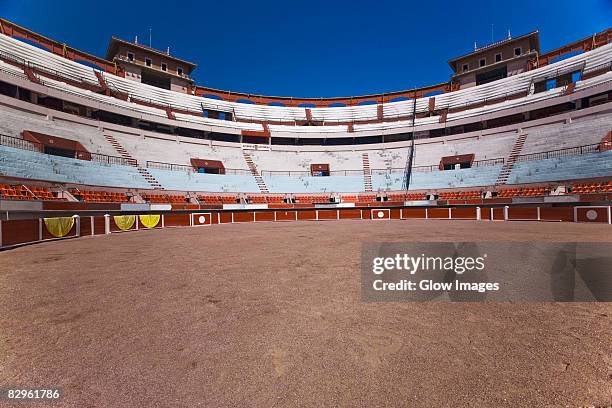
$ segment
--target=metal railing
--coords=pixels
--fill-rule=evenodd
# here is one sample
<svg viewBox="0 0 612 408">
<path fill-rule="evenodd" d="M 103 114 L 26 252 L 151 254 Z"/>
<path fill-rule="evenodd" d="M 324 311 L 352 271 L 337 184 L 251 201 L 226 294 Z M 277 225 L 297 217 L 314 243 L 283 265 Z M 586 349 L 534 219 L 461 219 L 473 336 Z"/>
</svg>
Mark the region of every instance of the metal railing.
<svg viewBox="0 0 612 408">
<path fill-rule="evenodd" d="M 474 161 L 472 164 L 472 167 L 490 166 L 499 165 L 503 165 L 506 159 L 502 158 L 494 158 L 492 159 L 486 159 Z"/>
<path fill-rule="evenodd" d="M 190 173 L 195 173 L 196 169 L 190 165 L 167 163 L 163 162 L 151 161 L 146 161 L 146 167 L 148 168 L 169 171 L 180 171 Z M 250 175 L 252 174 L 250 170 L 246 169 L 224 168 L 224 175 Z M 213 173 L 207 173 L 210 174 L 215 174 Z"/>
<path fill-rule="evenodd" d="M 590 144 L 581 146 L 527 154 L 516 156 L 516 161 L 530 161 L 595 153 L 599 151 L 599 144 Z M 161 162 L 147 161 L 147 167 L 157 169 L 173 171 L 178 171 L 195 172 L 195 169 L 189 165 L 174 164 Z M 311 172 L 303 170 L 260 170 L 261 176 L 278 176 L 307 177 L 311 176 Z M 506 162 L 504 158 L 493 158 L 489 159 L 477 160 L 471 163 L 471 168 L 490 166 L 502 165 Z M 395 173 L 403 173 L 406 169 L 402 167 L 378 169 L 374 168 L 370 170 L 370 175 L 383 175 Z M 350 169 L 348 170 L 342 170 L 330 171 L 330 176 L 341 176 L 364 175 L 363 169 Z M 430 165 L 426 166 L 412 166 L 412 172 L 433 172 L 440 171 L 439 165 Z M 242 169 L 231 169 L 225 168 L 225 174 L 247 175 L 251 174 L 250 170 Z"/>
<path fill-rule="evenodd" d="M 74 150 L 75 154 L 73 158 L 75 159 L 86 160 L 109 165 L 118 165 L 131 166 L 133 162 L 132 160 L 122 157 L 105 155 L 106 154 L 88 152 L 86 151 Z M 45 154 L 44 149 L 45 145 L 39 142 L 31 141 L 16 137 L 0 134 L 0 145 L 18 149 L 32 151 Z"/>
<path fill-rule="evenodd" d="M 299 171 L 291 170 L 287 171 L 265 170 L 261 170 L 260 172 L 261 176 L 285 176 L 302 177 L 306 177 L 311 175 L 312 174 L 308 171 L 298 170 Z"/>
<path fill-rule="evenodd" d="M 105 164 L 114 165 L 132 166 L 136 163 L 133 159 L 129 159 L 122 157 L 105 155 L 105 154 L 85 152 L 76 151 L 76 158 L 82 157 L 80 155 L 81 153 L 85 157 L 90 156 L 91 160 L 92 161 Z"/>
<path fill-rule="evenodd" d="M 0 134 L 0 145 L 13 148 L 38 152 L 42 152 L 44 147 L 41 143 L 30 141 L 25 140 L 21 138 L 18 138 Z"/>
<path fill-rule="evenodd" d="M 564 157 L 571 156 L 575 156 L 592 153 L 595 153 L 599 151 L 599 144 L 590 144 L 581 146 L 534 153 L 519 155 L 516 156 L 516 162 L 528 161 L 541 160 Z"/>
<path fill-rule="evenodd" d="M 176 171 L 195 172 L 195 170 L 191 165 L 186 165 L 147 161 L 147 167 L 150 168 L 171 171 Z M 271 176 L 308 177 L 312 175 L 310 171 L 300 170 L 260 170 L 260 176 Z M 328 172 L 330 176 L 347 176 L 364 175 L 363 169 L 349 169 L 347 170 L 337 170 Z M 472 167 L 476 167 L 489 165 L 504 164 L 504 159 L 502 158 L 473 161 Z M 394 173 L 400 173 L 404 171 L 404 168 L 387 168 L 383 169 L 370 169 L 370 175 L 382 175 Z M 430 172 L 439 171 L 439 165 L 433 165 L 429 166 L 419 166 L 413 167 L 413 171 L 422 172 Z M 225 174 L 247 175 L 251 174 L 250 170 L 242 169 L 231 169 L 225 168 Z"/>
<path fill-rule="evenodd" d="M 146 166 L 147 168 L 163 170 L 168 171 L 178 171 L 189 172 L 193 172 L 196 170 L 192 166 L 188 165 L 176 164 L 160 162 L 151 161 L 147 161 Z"/>
<path fill-rule="evenodd" d="M 516 156 L 516 162 L 533 161 L 588 154 L 599 152 L 599 143 L 520 155 Z M 133 166 L 135 160 L 121 157 L 75 150 L 75 159 L 88 160 L 103 164 Z M 44 153 L 44 145 L 38 142 L 30 141 L 17 137 L 0 134 L 0 145 L 18 149 Z M 146 161 L 147 168 L 171 171 L 180 171 L 193 173 L 197 170 L 191 165 L 179 164 L 151 161 Z M 312 176 L 309 171 L 300 170 L 296 171 L 290 170 L 286 171 L 280 170 L 260 170 L 261 176 L 282 176 L 305 177 Z M 505 163 L 504 157 L 472 161 L 471 168 L 478 167 L 500 165 Z M 363 169 L 342 170 L 330 171 L 330 176 L 341 176 L 364 175 Z M 381 175 L 404 172 L 404 168 L 392 168 L 378 169 L 374 168 L 370 170 L 370 175 Z M 427 166 L 412 166 L 412 172 L 432 172 L 439 171 L 439 165 L 431 165 Z M 226 175 L 252 175 L 251 171 L 247 169 L 224 168 Z"/>
</svg>

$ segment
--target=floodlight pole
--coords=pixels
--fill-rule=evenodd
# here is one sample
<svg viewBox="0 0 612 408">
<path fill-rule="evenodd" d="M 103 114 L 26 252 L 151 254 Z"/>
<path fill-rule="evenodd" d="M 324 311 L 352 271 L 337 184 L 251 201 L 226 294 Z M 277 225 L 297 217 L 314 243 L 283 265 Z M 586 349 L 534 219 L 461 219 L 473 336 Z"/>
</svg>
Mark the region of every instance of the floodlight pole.
<svg viewBox="0 0 612 408">
<path fill-rule="evenodd" d="M 405 190 L 408 191 L 410 184 L 412 171 L 412 167 L 414 155 L 415 143 L 415 131 L 416 109 L 416 89 L 415 87 L 413 102 L 413 106 L 412 129 L 412 140 L 408 159 L 404 177 L 405 178 L 404 187 Z"/>
</svg>

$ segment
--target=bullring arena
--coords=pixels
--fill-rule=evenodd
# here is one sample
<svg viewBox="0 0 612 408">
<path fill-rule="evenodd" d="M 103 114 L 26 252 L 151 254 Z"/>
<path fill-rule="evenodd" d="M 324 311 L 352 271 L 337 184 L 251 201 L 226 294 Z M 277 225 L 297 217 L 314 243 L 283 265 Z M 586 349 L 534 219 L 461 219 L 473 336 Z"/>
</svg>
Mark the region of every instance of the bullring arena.
<svg viewBox="0 0 612 408">
<path fill-rule="evenodd" d="M 395 93 L 345 98 L 291 98 L 233 93 L 195 85 L 189 74 L 196 65 L 154 49 L 113 37 L 105 57 L 97 57 L 2 19 L 0 44 L 0 389 L 25 386 L 61 388 L 62 399 L 41 404 L 71 407 L 228 406 L 608 406 L 612 401 L 612 308 L 609 302 L 364 302 L 361 295 L 361 245 L 372 242 L 418 243 L 437 242 L 612 242 L 612 28 L 551 51 L 539 50 L 539 32 L 509 38 L 450 61 L 455 73 L 449 82 Z M 530 262 L 509 252 L 503 261 L 522 269 Z"/>
</svg>

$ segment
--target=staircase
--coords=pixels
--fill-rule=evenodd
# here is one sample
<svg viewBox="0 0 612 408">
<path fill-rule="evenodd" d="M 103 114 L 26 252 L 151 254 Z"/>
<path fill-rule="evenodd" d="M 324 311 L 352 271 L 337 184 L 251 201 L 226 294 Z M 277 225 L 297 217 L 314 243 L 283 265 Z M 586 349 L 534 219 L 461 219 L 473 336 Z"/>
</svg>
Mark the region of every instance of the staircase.
<svg viewBox="0 0 612 408">
<path fill-rule="evenodd" d="M 363 153 L 362 156 L 363 169 L 364 179 L 364 191 L 369 192 L 373 191 L 372 190 L 372 181 L 371 172 L 368 153 Z"/>
<path fill-rule="evenodd" d="M 498 185 L 506 184 L 511 173 L 517 157 L 521 152 L 527 137 L 527 133 L 520 133 L 515 142 L 510 153 L 503 166 L 498 176 L 497 180 L 495 184 Z"/>
<path fill-rule="evenodd" d="M 248 167 L 256 182 L 261 193 L 269 193 L 269 191 L 255 164 L 253 160 L 251 155 L 245 151 L 243 151 L 243 155 Z"/>
<path fill-rule="evenodd" d="M 117 153 L 122 157 L 127 160 L 129 165 L 136 168 L 137 170 L 150 185 L 155 189 L 163 189 L 162 185 L 158 181 L 154 176 L 150 174 L 147 169 L 140 166 L 137 160 L 133 158 L 117 140 L 111 135 L 105 134 L 104 136 L 108 142 L 112 145 Z"/>
</svg>

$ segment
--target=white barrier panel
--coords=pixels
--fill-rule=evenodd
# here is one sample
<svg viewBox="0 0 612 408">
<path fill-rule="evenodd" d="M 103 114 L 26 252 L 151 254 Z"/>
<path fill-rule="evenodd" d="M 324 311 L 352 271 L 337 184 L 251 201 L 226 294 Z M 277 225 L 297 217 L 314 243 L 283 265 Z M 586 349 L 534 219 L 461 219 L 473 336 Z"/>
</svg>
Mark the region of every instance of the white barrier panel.
<svg viewBox="0 0 612 408">
<path fill-rule="evenodd" d="M 223 209 L 226 210 L 232 210 L 251 209 L 267 209 L 269 205 L 262 203 L 260 204 L 223 204 Z"/>
<path fill-rule="evenodd" d="M 194 226 L 199 226 L 212 225 L 212 214 L 210 213 L 192 213 L 191 216 L 191 225 Z"/>
<path fill-rule="evenodd" d="M 371 219 L 376 220 L 389 220 L 390 218 L 390 209 L 372 209 L 371 212 Z"/>
<path fill-rule="evenodd" d="M 150 210 L 153 211 L 168 211 L 172 210 L 172 205 L 170 204 L 150 204 Z"/>
</svg>

